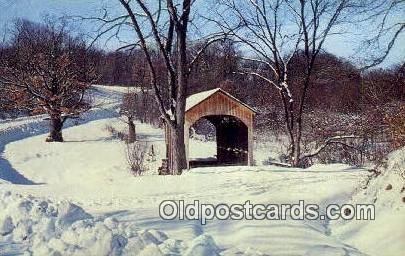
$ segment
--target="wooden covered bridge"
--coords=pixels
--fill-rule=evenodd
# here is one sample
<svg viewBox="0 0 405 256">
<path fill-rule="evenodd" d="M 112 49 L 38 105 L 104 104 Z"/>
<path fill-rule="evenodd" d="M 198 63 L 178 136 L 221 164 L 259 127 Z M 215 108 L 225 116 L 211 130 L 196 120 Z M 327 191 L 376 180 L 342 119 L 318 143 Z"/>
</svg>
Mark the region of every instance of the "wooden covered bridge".
<svg viewBox="0 0 405 256">
<path fill-rule="evenodd" d="M 217 146 L 217 153 L 214 165 L 253 165 L 253 122 L 255 114 L 254 109 L 220 88 L 215 89 L 194 94 L 188 97 L 186 102 L 185 123 L 185 140 L 186 154 L 188 165 L 190 168 L 189 147 L 189 131 L 191 126 L 199 120 L 203 118 L 212 123 L 216 130 Z M 172 166 L 170 145 L 169 138 L 170 130 L 166 126 L 166 135 L 167 163 L 169 168 Z"/>
</svg>

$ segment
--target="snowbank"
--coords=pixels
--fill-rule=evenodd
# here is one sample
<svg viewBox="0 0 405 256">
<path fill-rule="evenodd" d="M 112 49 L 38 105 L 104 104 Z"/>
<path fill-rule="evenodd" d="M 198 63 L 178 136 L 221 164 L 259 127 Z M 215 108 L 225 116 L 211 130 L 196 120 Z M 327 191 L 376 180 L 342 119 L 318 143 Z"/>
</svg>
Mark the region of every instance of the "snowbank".
<svg viewBox="0 0 405 256">
<path fill-rule="evenodd" d="M 96 218 L 86 212 L 80 207 L 67 201 L 55 203 L 49 200 L 14 194 L 8 191 L 2 191 L 0 195 L 0 240 L 0 255 L 6 255 L 25 252 L 30 252 L 34 255 L 156 255 L 217 255 L 218 247 L 210 236 L 206 235 L 195 238 L 188 246 L 182 241 L 169 238 L 165 233 L 152 229 L 140 230 L 132 224 L 119 222 L 114 218 Z"/>
<path fill-rule="evenodd" d="M 405 233 L 404 226 L 400 224 L 405 222 L 405 147 L 388 155 L 382 167 L 377 170 L 382 173 L 376 177 L 371 178 L 367 186 L 356 193 L 350 203 L 355 204 L 374 204 L 375 208 L 375 220 L 362 221 L 356 220 L 345 222 L 340 222 L 335 224 L 334 233 L 352 245 L 371 255 L 402 255 L 405 250 Z"/>
</svg>

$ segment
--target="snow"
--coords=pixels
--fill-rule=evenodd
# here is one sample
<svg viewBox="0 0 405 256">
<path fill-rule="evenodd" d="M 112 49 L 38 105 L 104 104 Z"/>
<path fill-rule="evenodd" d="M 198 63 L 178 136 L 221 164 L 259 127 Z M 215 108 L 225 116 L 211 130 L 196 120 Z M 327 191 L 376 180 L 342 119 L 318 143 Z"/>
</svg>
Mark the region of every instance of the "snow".
<svg viewBox="0 0 405 256">
<path fill-rule="evenodd" d="M 216 88 L 214 89 L 213 89 L 194 94 L 187 97 L 186 102 L 186 108 L 185 110 L 186 112 L 206 99 L 218 92 L 222 92 L 223 93 L 229 97 L 242 104 L 253 111 L 255 111 L 254 109 L 247 105 L 220 88 Z"/>
<path fill-rule="evenodd" d="M 205 91 L 191 95 L 186 99 L 186 111 L 190 110 L 193 107 L 197 105 L 217 92 L 221 90 L 220 88 L 216 88 L 211 90 Z"/>
<path fill-rule="evenodd" d="M 208 243 L 201 243 L 206 238 L 198 238 L 192 242 L 190 248 L 183 246 L 181 242 L 170 238 L 164 233 L 153 229 L 141 230 L 129 223 L 120 223 L 114 218 L 96 218 L 86 212 L 80 207 L 66 201 L 55 203 L 51 201 L 33 197 L 27 197 L 3 191 L 0 195 L 0 204 L 2 208 L 0 215 L 0 255 L 7 255 L 22 251 L 30 251 L 37 255 L 132 255 L 136 254 L 143 255 L 151 255 L 151 251 L 156 255 L 163 255 L 163 250 L 167 256 L 184 250 L 187 255 L 206 255 L 198 254 L 198 250 L 204 252 L 213 250 L 215 245 L 211 238 Z M 191 250 L 191 254 L 185 251 Z"/>
<path fill-rule="evenodd" d="M 203 139 L 204 140 L 198 139 L 191 139 L 190 142 L 189 150 L 190 154 L 190 159 L 206 159 L 212 157 L 212 158 L 216 158 L 217 153 L 217 149 L 216 142 L 214 141 L 210 141 Z"/>
<path fill-rule="evenodd" d="M 372 221 L 354 221 L 340 222 L 336 223 L 334 228 L 336 235 L 349 242 L 366 253 L 373 255 L 399 255 L 405 251 L 405 235 L 403 223 L 405 219 L 405 159 L 405 147 L 388 155 L 382 166 L 379 170 L 381 174 L 375 178 L 371 179 L 369 185 L 364 189 L 359 189 L 350 202 L 353 203 L 374 203 L 376 211 L 376 219 Z"/>
<path fill-rule="evenodd" d="M 108 132 L 106 126 L 112 126 L 118 130 L 125 130 L 125 124 L 118 122 L 118 103 L 126 88 L 95 86 L 94 91 L 95 108 L 76 124 L 71 122 L 64 131 L 65 143 L 45 143 L 47 123 L 40 117 L 30 117 L 0 122 L 0 255 L 16 255 L 31 252 L 35 255 L 366 255 L 400 255 L 405 250 L 403 242 L 404 232 L 401 224 L 404 218 L 403 202 L 404 150 L 396 152 L 389 156 L 380 176 L 372 179 L 366 189 L 362 189 L 370 173 L 366 170 L 341 164 L 317 165 L 304 169 L 260 165 L 253 167 L 242 166 L 195 168 L 179 176 L 157 176 L 156 170 L 165 154 L 163 131 L 145 124 L 136 123 L 138 136 L 150 146 L 154 146 L 156 161 L 149 162 L 150 170 L 143 176 L 135 177 L 130 173 L 125 156 L 126 145 Z M 189 203 L 199 199 L 202 203 L 244 203 L 247 199 L 254 203 L 274 204 L 296 203 L 300 200 L 325 206 L 330 203 L 342 204 L 350 202 L 366 203 L 375 201 L 377 212 L 376 221 L 330 221 L 326 220 L 300 221 L 290 219 L 277 221 L 263 220 L 210 220 L 205 226 L 194 220 L 163 221 L 158 214 L 159 204 L 164 200 L 184 200 Z M 194 157 L 211 156 L 214 152 L 213 144 L 191 139 Z M 258 147 L 256 162 L 260 163 L 271 156 L 267 147 Z M 392 187 L 391 191 L 386 189 L 389 183 Z"/>
<path fill-rule="evenodd" d="M 122 96 L 122 92 L 126 91 L 127 89 L 120 87 L 110 87 L 106 88 L 98 86 L 95 86 L 92 92 L 95 98 L 94 102 L 95 106 L 92 110 L 84 114 L 82 118 L 78 120 L 70 120 L 66 122 L 65 127 L 70 127 L 90 122 L 96 120 L 105 118 L 118 117 L 118 104 Z M 48 130 L 48 122 L 43 114 L 39 116 L 29 117 L 25 117 L 15 120 L 5 120 L 0 123 L 0 152 L 4 152 L 6 145 L 12 142 L 17 141 L 37 135 L 42 134 L 46 134 Z M 10 162 L 3 158 L 0 153 L 0 169 L 2 170 L 0 173 L 0 183 L 5 181 L 20 184 L 33 184 L 35 183 L 26 178 L 10 165 Z"/>
</svg>

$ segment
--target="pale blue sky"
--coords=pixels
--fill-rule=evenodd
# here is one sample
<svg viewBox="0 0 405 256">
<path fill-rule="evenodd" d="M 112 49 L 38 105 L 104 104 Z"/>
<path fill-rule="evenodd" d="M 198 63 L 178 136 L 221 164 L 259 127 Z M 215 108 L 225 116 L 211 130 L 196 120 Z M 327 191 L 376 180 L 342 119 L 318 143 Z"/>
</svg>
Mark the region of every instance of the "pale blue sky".
<svg viewBox="0 0 405 256">
<path fill-rule="evenodd" d="M 0 0 L 0 8 L 1 12 L 0 17 L 0 28 L 3 34 L 6 27 L 10 25 L 15 18 L 24 18 L 35 21 L 41 21 L 43 16 L 46 15 L 60 16 L 65 14 L 68 15 L 93 16 L 100 11 L 103 5 L 116 6 L 116 8 L 121 8 L 119 5 L 117 0 Z M 348 58 L 351 58 L 355 49 L 359 47 L 359 35 L 350 34 L 350 35 L 331 37 L 326 43 L 326 50 L 337 55 Z M 405 35 L 402 35 L 395 46 L 384 66 L 390 65 L 405 60 Z M 92 25 L 86 24 L 78 28 L 78 32 L 91 33 L 94 29 Z M 112 49 L 120 43 L 112 41 L 108 44 L 108 48 Z M 130 36 L 124 33 L 123 38 Z"/>
</svg>

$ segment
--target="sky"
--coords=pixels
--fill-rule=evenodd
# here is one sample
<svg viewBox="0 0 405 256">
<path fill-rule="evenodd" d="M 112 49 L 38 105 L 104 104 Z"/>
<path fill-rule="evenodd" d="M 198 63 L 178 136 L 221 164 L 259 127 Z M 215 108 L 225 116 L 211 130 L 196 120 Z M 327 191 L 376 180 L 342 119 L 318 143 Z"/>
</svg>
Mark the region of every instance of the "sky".
<svg viewBox="0 0 405 256">
<path fill-rule="evenodd" d="M 18 18 L 28 19 L 34 21 L 41 21 L 45 15 L 49 15 L 57 17 L 64 15 L 84 16 L 88 17 L 93 16 L 100 16 L 100 11 L 106 4 L 119 12 L 123 10 L 117 0 L 0 0 L 0 31 L 3 35 L 7 28 L 9 28 L 14 20 Z M 330 52 L 339 56 L 354 60 L 354 52 L 359 49 L 360 36 L 353 33 L 342 36 L 332 36 L 325 42 L 325 49 Z M 381 66 L 389 66 L 405 60 L 405 32 L 400 37 L 387 59 Z M 77 33 L 83 33 L 90 36 L 95 36 L 95 25 L 88 22 L 76 26 Z M 112 50 L 118 48 L 120 44 L 117 40 L 112 40 L 107 43 L 99 41 L 98 46 Z M 132 33 L 123 31 L 122 36 L 125 40 L 130 40 Z M 401 19 L 403 15 L 399 18 Z"/>
</svg>

